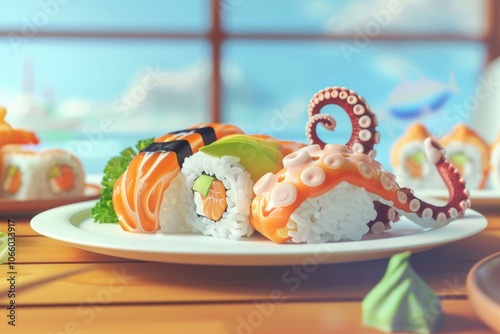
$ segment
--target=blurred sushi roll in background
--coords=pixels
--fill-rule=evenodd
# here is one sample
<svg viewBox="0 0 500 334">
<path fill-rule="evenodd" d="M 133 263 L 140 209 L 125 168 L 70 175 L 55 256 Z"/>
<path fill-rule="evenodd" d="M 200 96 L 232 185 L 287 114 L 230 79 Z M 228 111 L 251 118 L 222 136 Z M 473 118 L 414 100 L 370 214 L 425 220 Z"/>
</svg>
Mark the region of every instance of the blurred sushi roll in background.
<svg viewBox="0 0 500 334">
<path fill-rule="evenodd" d="M 498 137 L 495 141 L 491 146 L 491 154 L 490 158 L 491 168 L 490 172 L 491 183 L 490 181 L 491 186 L 495 189 L 500 190 L 500 131 Z"/>
<path fill-rule="evenodd" d="M 20 129 L 15 129 L 5 121 L 6 109 L 0 106 L 0 198 L 6 198 L 18 200 L 47 199 L 82 195 L 84 191 L 85 177 L 83 169 L 79 159 L 74 155 L 64 150 L 54 149 L 38 152 L 23 148 L 19 145 L 39 144 L 39 141 L 35 133 Z"/>
<path fill-rule="evenodd" d="M 399 184 L 414 189 L 422 189 L 433 190 L 446 188 L 433 166 L 425 159 L 424 146 L 424 140 L 432 135 L 423 125 L 416 123 L 409 127 L 404 136 L 394 144 L 391 154 L 391 161 Z M 472 129 L 463 124 L 458 124 L 447 134 L 438 140 L 446 152 L 446 156 L 451 163 L 462 175 L 470 189 L 485 189 L 490 167 L 490 149 L 488 143 Z"/>
<path fill-rule="evenodd" d="M 446 156 L 454 167 L 457 168 L 464 178 L 469 189 L 483 189 L 486 185 L 487 180 L 490 167 L 490 149 L 488 144 L 485 140 L 469 127 L 463 124 L 460 124 L 454 127 L 452 131 L 441 139 L 440 142 L 446 152 Z"/>
<path fill-rule="evenodd" d="M 391 152 L 391 163 L 394 168 L 398 183 L 403 186 L 414 189 L 432 189 L 440 186 L 445 187 L 438 173 L 432 164 L 426 158 L 424 144 L 425 139 L 431 136 L 427 129 L 422 124 L 416 123 L 408 128 L 403 137 L 396 141 Z"/>
<path fill-rule="evenodd" d="M 49 199 L 63 197 L 82 195 L 84 191 L 85 177 L 82 166 L 78 158 L 74 155 L 66 151 L 55 149 L 38 152 L 34 152 L 15 147 L 2 149 L 1 160 L 0 182 L 1 186 L 0 193 L 2 197 L 20 200 L 41 199 Z"/>
</svg>

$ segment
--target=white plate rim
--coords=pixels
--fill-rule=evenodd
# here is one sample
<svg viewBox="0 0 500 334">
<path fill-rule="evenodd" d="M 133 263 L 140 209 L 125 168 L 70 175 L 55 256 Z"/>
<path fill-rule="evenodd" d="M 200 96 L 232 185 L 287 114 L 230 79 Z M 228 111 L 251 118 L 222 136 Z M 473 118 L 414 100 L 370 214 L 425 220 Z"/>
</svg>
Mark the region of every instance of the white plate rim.
<svg viewBox="0 0 500 334">
<path fill-rule="evenodd" d="M 469 237 L 482 231 L 487 225 L 486 218 L 477 212 L 469 209 L 466 215 L 441 228 L 410 235 L 379 239 L 321 244 L 293 244 L 279 245 L 266 240 L 262 236 L 242 241 L 224 240 L 193 234 L 168 235 L 162 234 L 137 234 L 125 232 L 118 237 L 93 233 L 81 229 L 77 225 L 89 218 L 90 210 L 96 201 L 87 201 L 59 207 L 40 213 L 31 220 L 31 228 L 43 236 L 69 243 L 76 247 L 103 254 L 139 260 L 187 264 L 248 266 L 287 265 L 300 264 L 312 256 L 317 263 L 334 263 L 362 261 L 387 257 L 404 250 L 419 252 Z M 200 243 L 203 249 L 193 250 L 193 245 L 185 241 Z"/>
<path fill-rule="evenodd" d="M 37 214 L 50 209 L 73 203 L 98 199 L 101 195 L 101 186 L 94 183 L 84 183 L 84 193 L 80 195 L 43 199 L 39 199 L 19 200 L 7 198 L 0 198 L 0 209 L 2 214 L 5 215 L 23 216 L 24 215 Z"/>
<path fill-rule="evenodd" d="M 470 196 L 472 203 L 472 207 L 490 208 L 500 208 L 500 190 L 494 189 L 470 189 Z M 449 195 L 448 191 L 444 189 L 434 190 L 425 190 L 419 189 L 415 191 L 416 196 L 422 198 L 443 199 L 447 199 Z"/>
</svg>

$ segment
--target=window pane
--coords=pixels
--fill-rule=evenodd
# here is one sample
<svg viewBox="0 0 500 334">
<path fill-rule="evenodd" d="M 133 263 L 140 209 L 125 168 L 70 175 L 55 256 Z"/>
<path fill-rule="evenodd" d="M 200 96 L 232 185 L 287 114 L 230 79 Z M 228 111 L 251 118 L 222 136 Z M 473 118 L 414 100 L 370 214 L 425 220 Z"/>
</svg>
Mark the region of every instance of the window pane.
<svg viewBox="0 0 500 334">
<path fill-rule="evenodd" d="M 205 0 L 189 0 L 185 1 L 177 0 L 150 0 L 146 1 L 132 0 L 25 0 L 21 1 L 11 1 L 0 6 L 0 29 L 25 29 L 27 36 L 35 33 L 40 30 L 123 30 L 127 31 L 144 30 L 171 30 L 175 31 L 190 30 L 206 30 L 209 25 L 210 2 Z"/>
<path fill-rule="evenodd" d="M 356 0 L 352 1 L 338 0 L 255 0 L 249 1 L 221 0 L 224 23 L 230 31 L 269 31 L 305 33 L 355 34 L 372 36 L 385 33 L 392 34 L 408 33 L 413 34 L 456 34 L 472 36 L 479 36 L 486 30 L 486 0 L 417 0 L 409 1 L 387 0 Z"/>
<path fill-rule="evenodd" d="M 430 43 L 416 42 L 396 43 L 374 42 L 364 49 L 347 57 L 342 48 L 343 43 L 295 42 L 277 44 L 276 42 L 231 42 L 226 46 L 224 59 L 226 72 L 223 116 L 225 121 L 243 125 L 246 131 L 253 133 L 265 133 L 281 138 L 305 141 L 304 127 L 307 120 L 307 105 L 311 97 L 318 91 L 329 86 L 346 86 L 365 97 L 379 119 L 382 142 L 377 149 L 379 160 L 388 166 L 388 157 L 392 142 L 401 135 L 411 122 L 418 121 L 424 123 L 436 135 L 450 130 L 455 123 L 467 120 L 470 112 L 467 101 L 472 95 L 485 60 L 485 49 L 481 43 Z M 350 123 L 344 112 L 332 107 L 325 110 L 337 118 L 337 130 L 325 141 L 346 142 L 350 135 Z M 444 107 L 435 112 L 421 113 L 407 119 L 395 114 L 393 110 L 395 100 L 402 105 L 414 105 L 417 110 L 423 110 L 441 96 L 444 100 Z M 419 87 L 409 91 L 408 87 Z"/>
<path fill-rule="evenodd" d="M 210 66 L 206 59 L 209 49 L 205 43 L 198 42 L 100 41 L 32 41 L 17 53 L 13 51 L 9 43 L 5 40 L 0 43 L 0 102 L 8 108 L 7 120 L 14 125 L 36 130 L 42 140 L 42 147 L 63 147 L 76 152 L 84 161 L 85 166 L 89 172 L 100 172 L 106 160 L 140 138 L 155 136 L 200 122 L 209 120 L 209 103 L 208 84 L 210 80 Z"/>
</svg>

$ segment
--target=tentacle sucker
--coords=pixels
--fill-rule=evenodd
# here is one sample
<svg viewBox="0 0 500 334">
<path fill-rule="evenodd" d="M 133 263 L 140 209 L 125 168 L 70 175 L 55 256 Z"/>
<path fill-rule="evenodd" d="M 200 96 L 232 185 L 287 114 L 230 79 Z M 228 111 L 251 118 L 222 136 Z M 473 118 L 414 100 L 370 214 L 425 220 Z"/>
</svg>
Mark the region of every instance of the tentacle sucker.
<svg viewBox="0 0 500 334">
<path fill-rule="evenodd" d="M 316 146 L 307 147 L 300 150 L 300 154 L 293 154 L 287 161 L 287 165 L 277 173 L 265 177 L 265 181 L 258 183 L 256 195 L 252 203 L 252 210 L 250 221 L 253 227 L 262 234 L 272 240 L 280 243 L 287 242 L 297 230 L 296 227 L 297 217 L 292 217 L 302 204 L 309 199 L 318 198 L 334 190 L 342 192 L 346 185 L 362 188 L 367 192 L 368 201 L 373 201 L 375 215 L 370 214 L 367 224 L 375 234 L 390 228 L 390 222 L 396 222 L 401 214 L 424 228 L 438 228 L 448 223 L 455 218 L 463 215 L 470 206 L 469 193 L 460 174 L 446 159 L 442 147 L 430 138 L 425 141 L 427 157 L 437 168 L 449 190 L 450 196 L 448 203 L 442 206 L 430 204 L 416 197 L 411 189 L 399 187 L 394 175 L 382 169 L 380 164 L 367 155 L 354 152 L 346 152 L 347 148 L 343 146 L 330 144 L 321 149 Z M 344 199 L 353 196 L 352 189 L 343 193 Z M 364 202 L 360 207 L 353 208 L 353 213 L 368 207 Z M 355 195 L 358 200 L 361 195 Z M 341 207 L 338 214 L 342 213 Z M 332 202 L 333 207 L 337 204 Z"/>
<path fill-rule="evenodd" d="M 445 156 L 443 148 L 433 139 L 427 138 L 424 142 L 427 158 L 435 165 L 449 192 L 449 202 L 442 206 L 434 205 L 418 198 L 414 195 L 412 190 L 407 188 L 402 188 L 398 191 L 405 196 L 401 196 L 399 203 L 395 203 L 395 206 L 399 212 L 418 224 L 424 227 L 436 228 L 444 225 L 458 216 L 463 216 L 466 209 L 471 206 L 470 195 L 464 180 L 456 168 L 452 166 Z M 401 210 L 401 205 L 405 205 L 406 209 Z"/>
<path fill-rule="evenodd" d="M 306 136 L 311 144 L 319 144 L 322 148 L 327 144 L 320 139 L 316 131 L 317 124 L 321 123 L 330 131 L 334 130 L 336 123 L 332 116 L 325 114 L 320 114 L 320 110 L 325 106 L 331 104 L 337 105 L 344 109 L 350 118 L 352 127 L 352 133 L 350 138 L 346 145 L 351 151 L 369 154 L 373 159 L 377 153 L 373 148 L 380 140 L 380 134 L 376 131 L 377 121 L 376 117 L 371 111 L 368 105 L 363 98 L 355 92 L 344 87 L 329 87 L 320 91 L 314 95 L 309 104 L 308 109 L 309 121 L 306 126 Z"/>
</svg>

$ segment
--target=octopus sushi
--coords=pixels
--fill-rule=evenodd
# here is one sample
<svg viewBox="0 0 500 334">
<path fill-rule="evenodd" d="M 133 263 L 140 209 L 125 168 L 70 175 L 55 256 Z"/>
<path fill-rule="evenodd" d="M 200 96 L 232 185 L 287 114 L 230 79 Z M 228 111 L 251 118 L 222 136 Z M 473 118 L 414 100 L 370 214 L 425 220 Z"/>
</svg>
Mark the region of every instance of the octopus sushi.
<svg viewBox="0 0 500 334">
<path fill-rule="evenodd" d="M 440 140 L 441 144 L 447 152 L 447 156 L 452 165 L 460 171 L 467 183 L 469 189 L 482 189 L 485 187 L 490 167 L 490 149 L 488 143 L 472 129 L 463 124 L 459 124 L 447 135 Z"/>
<path fill-rule="evenodd" d="M 351 152 L 343 145 L 326 144 L 323 149 L 318 145 L 311 145 L 287 156 L 283 160 L 284 168 L 277 173 L 267 173 L 254 186 L 255 198 L 252 203 L 250 219 L 251 225 L 268 239 L 278 243 L 318 243 L 343 240 L 360 240 L 368 231 L 367 223 L 376 217 L 374 201 L 380 202 L 425 228 L 437 228 L 443 226 L 455 218 L 464 214 L 470 204 L 469 193 L 458 171 L 447 161 L 442 148 L 437 142 L 429 138 L 425 140 L 424 145 L 427 159 L 436 167 L 447 186 L 450 194 L 449 202 L 442 206 L 437 206 L 417 198 L 411 189 L 400 187 L 391 173 L 383 170 L 380 164 L 368 155 L 357 152 Z"/>
<path fill-rule="evenodd" d="M 328 87 L 317 92 L 311 99 L 308 108 L 309 120 L 306 125 L 306 135 L 311 145 L 316 145 L 323 149 L 327 144 L 318 136 L 317 129 L 318 125 L 321 125 L 330 131 L 334 131 L 336 124 L 334 117 L 332 115 L 321 113 L 322 108 L 328 105 L 336 105 L 342 108 L 347 114 L 351 122 L 352 132 L 350 137 L 345 146 L 346 153 L 366 154 L 371 159 L 375 159 L 377 152 L 374 146 L 380 143 L 380 134 L 376 129 L 378 125 L 378 121 L 376 115 L 372 112 L 370 107 L 362 96 L 347 88 L 335 86 L 336 87 Z M 380 233 L 391 228 L 391 222 L 397 222 L 399 219 L 399 214 L 388 205 L 376 200 L 367 203 L 375 208 L 376 214 L 365 218 L 371 218 L 366 225 L 371 232 L 376 233 Z M 363 225 L 363 230 L 367 227 Z"/>
</svg>

